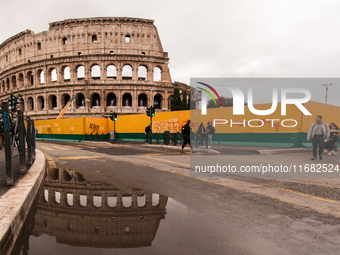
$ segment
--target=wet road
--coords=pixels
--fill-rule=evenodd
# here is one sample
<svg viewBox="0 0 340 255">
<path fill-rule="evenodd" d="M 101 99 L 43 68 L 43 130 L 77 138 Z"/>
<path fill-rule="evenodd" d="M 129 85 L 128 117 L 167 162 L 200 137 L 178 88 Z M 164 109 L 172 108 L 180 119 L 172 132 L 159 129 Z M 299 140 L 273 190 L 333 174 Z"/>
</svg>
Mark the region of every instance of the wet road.
<svg viewBox="0 0 340 255">
<path fill-rule="evenodd" d="M 37 211 L 40 215 L 31 226 L 32 230 L 29 239 L 29 254 L 178 254 L 338 254 L 340 246 L 340 221 L 335 208 L 333 214 L 328 213 L 316 206 L 327 201 L 318 200 L 322 187 L 320 183 L 304 183 L 305 187 L 300 187 L 299 192 L 314 193 L 314 197 L 305 197 L 300 195 L 301 202 L 291 202 L 296 194 L 289 192 L 302 184 L 295 185 L 287 182 L 265 180 L 267 185 L 281 186 L 289 190 L 268 189 L 268 194 L 257 192 L 260 188 L 248 180 L 242 180 L 243 185 L 249 184 L 254 186 L 236 186 L 237 181 L 224 184 L 204 179 L 190 178 L 190 155 L 181 155 L 176 151 L 142 147 L 133 144 L 75 143 L 38 143 L 38 148 L 46 154 L 52 168 L 47 175 Z M 331 201 L 339 201 L 336 193 L 338 183 L 332 180 L 324 197 L 328 197 L 327 192 L 332 194 Z M 156 196 L 159 206 L 147 208 L 143 202 Z M 137 247 L 127 249 L 126 243 L 132 247 L 133 242 Z M 286 155 L 291 158 L 307 155 Z M 275 158 L 285 157 L 285 155 L 269 156 Z M 306 199 L 313 199 L 318 201 L 314 204 Z M 251 155 L 255 160 L 262 155 Z"/>
</svg>

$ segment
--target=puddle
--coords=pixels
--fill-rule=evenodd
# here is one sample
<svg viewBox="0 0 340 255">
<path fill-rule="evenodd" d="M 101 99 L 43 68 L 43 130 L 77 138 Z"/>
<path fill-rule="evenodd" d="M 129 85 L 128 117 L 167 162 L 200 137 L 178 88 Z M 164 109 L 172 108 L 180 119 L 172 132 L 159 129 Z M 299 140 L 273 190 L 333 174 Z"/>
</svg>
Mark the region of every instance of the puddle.
<svg viewBox="0 0 340 255">
<path fill-rule="evenodd" d="M 45 177 L 44 185 L 27 219 L 11 255 L 34 255 L 47 254 L 51 255 L 102 254 L 216 254 L 244 254 L 238 252 L 230 245 L 231 235 L 226 229 L 211 221 L 191 212 L 187 207 L 166 196 L 154 193 L 146 192 L 137 188 L 132 188 L 133 191 L 126 192 L 106 183 L 85 180 L 81 174 L 69 169 L 50 169 Z"/>
</svg>

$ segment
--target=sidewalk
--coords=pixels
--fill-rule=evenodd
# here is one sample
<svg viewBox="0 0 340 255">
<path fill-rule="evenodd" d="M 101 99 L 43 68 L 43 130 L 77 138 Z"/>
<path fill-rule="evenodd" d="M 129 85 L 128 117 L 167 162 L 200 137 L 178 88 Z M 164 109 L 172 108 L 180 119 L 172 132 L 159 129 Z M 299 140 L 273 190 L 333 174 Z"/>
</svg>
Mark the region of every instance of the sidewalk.
<svg viewBox="0 0 340 255">
<path fill-rule="evenodd" d="M 5 150 L 0 150 L 0 197 L 2 197 L 10 187 L 7 186 L 6 175 L 6 171 L 5 154 Z M 20 169 L 20 161 L 18 154 L 18 150 L 14 149 L 16 150 L 13 150 L 13 154 L 16 156 L 13 158 L 12 159 L 12 169 L 13 173 L 14 183 L 19 179 L 21 178 Z"/>
</svg>

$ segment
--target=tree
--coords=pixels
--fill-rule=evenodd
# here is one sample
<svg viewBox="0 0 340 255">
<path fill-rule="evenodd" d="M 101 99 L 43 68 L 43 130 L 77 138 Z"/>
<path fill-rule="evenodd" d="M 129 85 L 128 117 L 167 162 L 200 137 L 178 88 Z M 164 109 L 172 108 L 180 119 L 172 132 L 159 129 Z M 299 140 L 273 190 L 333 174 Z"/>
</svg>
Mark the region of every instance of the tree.
<svg viewBox="0 0 340 255">
<path fill-rule="evenodd" d="M 233 106 L 233 98 L 229 98 L 222 96 L 220 97 L 222 102 L 222 107 L 228 107 Z M 211 99 L 209 100 L 207 104 L 207 108 L 217 108 L 221 107 L 221 105 L 218 99 L 216 98 L 215 100 L 217 105 L 215 105 L 215 102 Z M 246 101 L 244 104 L 245 105 L 247 105 Z"/>
<path fill-rule="evenodd" d="M 222 107 L 226 107 L 233 106 L 233 98 L 229 98 L 221 96 L 220 98 L 221 98 L 222 103 Z M 220 101 L 217 99 L 215 99 L 217 105 L 215 105 L 215 101 L 214 103 L 213 99 L 211 99 L 208 101 L 207 108 L 216 108 L 221 107 Z"/>
<path fill-rule="evenodd" d="M 171 111 L 177 111 L 181 110 L 181 100 L 180 93 L 178 88 L 174 88 L 173 99 L 172 97 L 171 104 Z"/>
<path fill-rule="evenodd" d="M 187 96 L 186 90 L 184 90 L 182 94 L 181 109 L 182 110 L 186 110 L 188 109 Z"/>
</svg>

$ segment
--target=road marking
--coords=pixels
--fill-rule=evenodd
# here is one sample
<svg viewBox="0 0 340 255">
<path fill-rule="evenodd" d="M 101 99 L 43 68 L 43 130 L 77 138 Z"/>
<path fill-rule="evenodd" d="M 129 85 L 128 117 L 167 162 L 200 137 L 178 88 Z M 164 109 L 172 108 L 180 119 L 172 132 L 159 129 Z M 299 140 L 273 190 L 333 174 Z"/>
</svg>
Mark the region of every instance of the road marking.
<svg viewBox="0 0 340 255">
<path fill-rule="evenodd" d="M 51 157 L 44 153 L 44 155 L 48 162 L 51 170 L 51 168 L 56 168 L 56 166 L 55 162 Z"/>
<path fill-rule="evenodd" d="M 68 150 L 70 149 L 62 147 L 56 146 L 52 146 L 53 148 L 57 148 L 63 150 Z"/>
<path fill-rule="evenodd" d="M 70 145 L 64 145 L 71 148 L 80 149 L 78 150 L 83 150 L 84 148 Z"/>
<path fill-rule="evenodd" d="M 49 148 L 50 147 L 41 146 L 42 149 L 43 147 L 43 149 L 51 151 L 55 149 Z"/>
<path fill-rule="evenodd" d="M 176 164 L 185 166 L 190 167 L 190 165 L 176 162 L 162 159 L 153 158 L 154 157 L 150 157 L 146 156 L 149 158 L 152 158 L 152 159 L 166 162 Z"/>
<path fill-rule="evenodd" d="M 262 186 L 273 188 L 287 192 L 303 196 L 307 197 L 312 198 L 326 202 L 327 202 L 331 203 L 336 204 L 340 203 L 340 201 L 333 200 L 315 196 L 314 195 L 310 195 L 305 193 L 299 192 L 289 189 L 278 187 L 273 185 L 265 184 L 259 184 Z"/>
<path fill-rule="evenodd" d="M 87 148 L 90 148 L 93 149 L 98 147 L 89 146 L 80 144 L 77 146 L 79 146 Z"/>
<path fill-rule="evenodd" d="M 152 153 L 138 154 L 133 155 L 135 156 L 156 156 L 171 155 L 178 155 L 178 153 L 169 153 L 166 152 L 162 153 Z"/>
<path fill-rule="evenodd" d="M 100 156 L 76 156 L 74 157 L 57 157 L 54 159 L 82 159 L 97 158 L 103 158 Z"/>
</svg>

